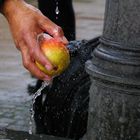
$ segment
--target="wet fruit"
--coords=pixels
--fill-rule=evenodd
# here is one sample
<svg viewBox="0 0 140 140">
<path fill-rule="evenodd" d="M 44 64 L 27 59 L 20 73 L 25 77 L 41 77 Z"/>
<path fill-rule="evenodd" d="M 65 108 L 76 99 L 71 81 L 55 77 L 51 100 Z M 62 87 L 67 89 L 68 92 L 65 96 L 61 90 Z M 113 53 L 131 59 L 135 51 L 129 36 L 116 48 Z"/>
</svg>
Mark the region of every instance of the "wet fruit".
<svg viewBox="0 0 140 140">
<path fill-rule="evenodd" d="M 37 67 L 42 71 L 48 75 L 53 77 L 54 76 L 61 74 L 68 66 L 70 62 L 70 57 L 69 52 L 65 45 L 61 42 L 59 42 L 55 39 L 51 37 L 49 39 L 45 38 L 47 39 L 41 39 L 43 40 L 39 41 L 40 47 L 42 51 L 50 62 L 51 62 L 54 67 L 55 68 L 50 71 L 48 71 L 45 67 L 40 64 L 41 63 L 36 62 Z"/>
</svg>

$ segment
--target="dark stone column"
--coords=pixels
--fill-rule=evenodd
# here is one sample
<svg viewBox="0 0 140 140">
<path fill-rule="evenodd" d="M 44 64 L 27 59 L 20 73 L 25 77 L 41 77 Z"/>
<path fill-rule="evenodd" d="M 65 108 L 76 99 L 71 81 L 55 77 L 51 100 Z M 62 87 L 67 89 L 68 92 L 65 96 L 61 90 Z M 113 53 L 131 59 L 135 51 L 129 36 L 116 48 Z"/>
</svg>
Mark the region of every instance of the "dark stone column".
<svg viewBox="0 0 140 140">
<path fill-rule="evenodd" d="M 90 75 L 92 83 L 90 90 L 89 117 L 88 125 L 88 129 L 87 140 L 140 140 L 140 0 L 107 0 L 106 3 L 105 19 L 104 28 L 103 34 L 100 40 L 100 45 L 93 51 L 92 56 L 92 60 L 87 61 L 86 66 L 86 70 Z"/>
</svg>

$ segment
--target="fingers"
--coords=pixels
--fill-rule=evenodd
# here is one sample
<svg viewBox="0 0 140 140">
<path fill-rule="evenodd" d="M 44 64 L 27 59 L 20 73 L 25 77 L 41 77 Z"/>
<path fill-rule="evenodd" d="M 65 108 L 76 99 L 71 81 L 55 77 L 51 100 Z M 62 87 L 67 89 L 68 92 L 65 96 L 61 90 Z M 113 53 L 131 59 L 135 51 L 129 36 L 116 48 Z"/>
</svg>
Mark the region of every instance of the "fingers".
<svg viewBox="0 0 140 140">
<path fill-rule="evenodd" d="M 27 45 L 29 49 L 29 53 L 32 60 L 33 58 L 33 60 L 38 62 L 43 65 L 46 69 L 50 71 L 51 70 L 53 69 L 53 65 L 51 63 L 45 56 L 42 52 L 39 46 L 39 44 L 37 44 L 37 38 L 32 35 L 28 34 L 26 36 L 26 45 Z"/>
<path fill-rule="evenodd" d="M 43 29 L 41 30 L 45 31 L 51 35 L 59 41 L 65 43 L 63 44 L 68 44 L 68 40 L 65 38 L 64 33 L 61 27 L 58 26 L 46 17 L 45 16 L 43 20 L 39 20 L 39 26 Z"/>
<path fill-rule="evenodd" d="M 48 81 L 52 80 L 50 79 L 52 78 L 46 75 L 36 67 L 36 63 L 35 65 L 34 61 L 32 61 L 31 56 L 30 58 L 29 52 L 26 46 L 25 45 L 23 49 L 23 46 L 21 51 L 22 55 L 22 59 L 24 67 L 30 71 L 33 75 L 42 80 Z"/>
<path fill-rule="evenodd" d="M 52 65 L 46 57 L 45 57 L 40 49 L 40 48 L 37 43 L 37 38 L 36 40 L 35 35 L 31 34 L 33 35 L 27 33 L 25 37 L 23 38 L 24 42 L 23 41 L 21 45 L 20 43 L 20 50 L 22 54 L 23 63 L 24 67 L 30 71 L 33 75 L 42 80 L 49 81 L 51 80 L 51 77 L 47 76 L 46 74 L 39 70 L 40 69 L 36 66 L 35 61 L 39 62 L 42 65 L 49 71 L 53 69 L 53 66 Z"/>
</svg>

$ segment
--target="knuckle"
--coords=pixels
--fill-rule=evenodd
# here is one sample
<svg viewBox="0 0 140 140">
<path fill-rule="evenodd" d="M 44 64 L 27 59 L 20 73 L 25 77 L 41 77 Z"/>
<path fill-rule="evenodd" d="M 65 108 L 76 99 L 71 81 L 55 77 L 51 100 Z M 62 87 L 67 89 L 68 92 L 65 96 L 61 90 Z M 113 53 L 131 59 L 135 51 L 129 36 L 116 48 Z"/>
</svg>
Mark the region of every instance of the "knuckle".
<svg viewBox="0 0 140 140">
<path fill-rule="evenodd" d="M 20 50 L 20 48 L 24 46 L 25 43 L 24 42 L 22 38 L 18 38 L 18 40 L 14 40 L 15 44 L 17 49 Z"/>
<path fill-rule="evenodd" d="M 63 31 L 61 27 L 60 26 L 56 26 L 56 28 L 54 30 L 54 34 L 57 35 L 63 35 Z"/>
<path fill-rule="evenodd" d="M 26 38 L 28 34 L 28 30 L 26 29 L 22 30 L 24 29 L 20 30 L 20 41 L 22 41 L 26 40 Z"/>
<path fill-rule="evenodd" d="M 57 30 L 59 34 L 60 32 L 62 35 L 63 31 L 62 28 L 59 26 L 57 26 Z"/>
<path fill-rule="evenodd" d="M 29 69 L 30 65 L 31 64 L 27 61 L 23 61 L 23 66 L 27 69 Z"/>
<path fill-rule="evenodd" d="M 35 48 L 30 48 L 30 56 L 34 56 L 35 54 Z"/>
</svg>

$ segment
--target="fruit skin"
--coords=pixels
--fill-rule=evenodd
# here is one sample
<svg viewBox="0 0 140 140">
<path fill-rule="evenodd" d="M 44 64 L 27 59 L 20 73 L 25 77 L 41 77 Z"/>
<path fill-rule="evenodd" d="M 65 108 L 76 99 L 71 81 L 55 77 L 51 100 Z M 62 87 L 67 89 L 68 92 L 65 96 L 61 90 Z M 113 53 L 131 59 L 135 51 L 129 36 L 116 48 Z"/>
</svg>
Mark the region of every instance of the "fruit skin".
<svg viewBox="0 0 140 140">
<path fill-rule="evenodd" d="M 58 42 L 56 39 L 52 38 L 50 39 L 42 40 L 40 43 L 40 47 L 42 51 L 47 58 L 56 68 L 55 68 L 50 71 L 49 72 L 46 68 L 36 61 L 36 64 L 38 68 L 46 74 L 52 77 L 59 75 L 67 68 L 70 62 L 70 57 L 69 52 L 65 45 L 61 42 Z"/>
</svg>

